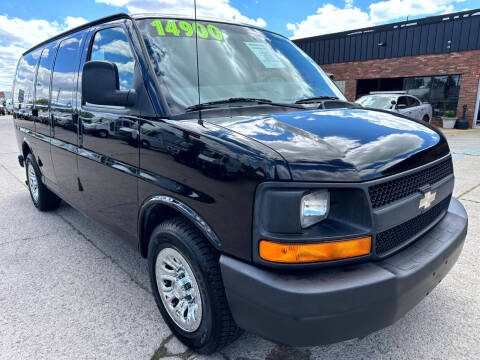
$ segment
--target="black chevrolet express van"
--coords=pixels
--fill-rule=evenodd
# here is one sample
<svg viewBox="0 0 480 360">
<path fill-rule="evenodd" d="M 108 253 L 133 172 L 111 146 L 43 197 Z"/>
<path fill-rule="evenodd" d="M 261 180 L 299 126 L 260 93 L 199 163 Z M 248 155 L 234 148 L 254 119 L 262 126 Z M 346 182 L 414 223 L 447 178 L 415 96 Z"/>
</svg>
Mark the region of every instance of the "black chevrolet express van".
<svg viewBox="0 0 480 360">
<path fill-rule="evenodd" d="M 234 340 L 242 328 L 277 342 L 297 346 L 331 343 L 365 335 L 393 323 L 411 309 L 441 281 L 460 256 L 467 230 L 467 213 L 452 195 L 454 180 L 451 155 L 445 137 L 432 126 L 387 112 L 358 108 L 349 103 L 322 70 L 288 39 L 263 29 L 221 21 L 149 15 L 133 16 L 118 14 L 78 27 L 35 46 L 20 58 L 14 83 L 15 127 L 20 150 L 19 161 L 26 169 L 27 182 L 34 205 L 42 211 L 55 209 L 63 200 L 132 242 L 148 261 L 152 290 L 163 317 L 178 338 L 197 352 L 210 353 Z"/>
</svg>

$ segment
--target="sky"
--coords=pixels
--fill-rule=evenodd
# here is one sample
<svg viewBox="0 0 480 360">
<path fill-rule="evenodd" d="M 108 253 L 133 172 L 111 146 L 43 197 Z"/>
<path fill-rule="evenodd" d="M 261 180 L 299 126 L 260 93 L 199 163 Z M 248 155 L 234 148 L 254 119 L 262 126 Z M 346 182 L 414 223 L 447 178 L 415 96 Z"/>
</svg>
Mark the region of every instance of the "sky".
<svg viewBox="0 0 480 360">
<path fill-rule="evenodd" d="M 310 0 L 197 0 L 197 15 L 228 19 L 252 24 L 275 31 L 293 39 L 355 29 L 410 19 L 471 9 L 480 8 L 480 0 Z M 27 0 L 9 1 L 3 0 L 0 9 L 0 91 L 7 91 L 11 89 L 13 77 L 18 59 L 24 51 L 36 44 L 58 33 L 92 20 L 118 12 L 137 13 L 153 12 L 160 13 L 193 15 L 193 0 L 79 0 L 75 1 L 37 0 Z"/>
</svg>

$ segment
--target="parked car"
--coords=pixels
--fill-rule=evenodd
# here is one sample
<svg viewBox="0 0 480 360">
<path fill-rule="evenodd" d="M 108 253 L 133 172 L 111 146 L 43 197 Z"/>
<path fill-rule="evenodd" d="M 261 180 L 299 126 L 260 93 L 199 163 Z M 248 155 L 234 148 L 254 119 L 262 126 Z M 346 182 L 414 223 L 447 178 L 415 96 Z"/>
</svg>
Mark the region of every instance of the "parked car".
<svg viewBox="0 0 480 360">
<path fill-rule="evenodd" d="M 94 122 L 87 119 L 83 119 L 82 123 L 83 127 L 85 133 L 91 133 L 102 138 L 106 138 L 106 137 L 114 135 L 114 129 L 113 122 L 109 121 L 109 119 L 103 118 L 97 119 L 95 120 L 99 120 Z"/>
<path fill-rule="evenodd" d="M 432 108 L 430 104 L 424 103 L 418 98 L 414 96 L 406 94 L 406 92 L 372 92 L 368 95 L 366 95 L 356 100 L 356 103 L 368 108 L 381 109 L 399 113 L 417 120 L 422 120 L 429 123 L 432 118 Z"/>
<path fill-rule="evenodd" d="M 146 128 L 142 130 L 142 137 L 141 146 L 147 149 L 153 148 L 165 151 L 166 149 L 165 144 L 163 138 L 163 132 L 161 131 L 157 131 L 156 129 Z"/>
<path fill-rule="evenodd" d="M 13 104 L 12 99 L 7 99 L 6 102 L 6 106 L 5 104 L 7 114 L 9 115 L 13 114 Z"/>
<path fill-rule="evenodd" d="M 432 127 L 386 111 L 353 107 L 319 67 L 284 36 L 252 26 L 229 22 L 171 16 L 118 14 L 77 27 L 36 45 L 20 58 L 14 83 L 15 119 L 20 165 L 25 166 L 28 188 L 34 205 L 41 211 L 57 209 L 62 199 L 131 242 L 147 260 L 152 291 L 161 314 L 173 332 L 182 342 L 199 353 L 210 353 L 237 339 L 241 328 L 280 343 L 298 346 L 324 344 L 363 336 L 393 323 L 420 302 L 446 275 L 458 259 L 467 231 L 467 214 L 459 201 L 452 197 L 454 178 L 451 154 L 444 135 Z M 101 138 L 83 131 L 82 122 L 99 123 L 101 118 L 117 119 L 121 125 L 116 136 Z M 40 92 L 36 87 L 47 90 L 42 103 L 35 98 Z M 41 105 L 43 110 L 45 123 L 36 119 Z M 33 79 L 37 72 L 48 75 Z M 133 144 L 124 140 L 136 138 Z"/>
</svg>

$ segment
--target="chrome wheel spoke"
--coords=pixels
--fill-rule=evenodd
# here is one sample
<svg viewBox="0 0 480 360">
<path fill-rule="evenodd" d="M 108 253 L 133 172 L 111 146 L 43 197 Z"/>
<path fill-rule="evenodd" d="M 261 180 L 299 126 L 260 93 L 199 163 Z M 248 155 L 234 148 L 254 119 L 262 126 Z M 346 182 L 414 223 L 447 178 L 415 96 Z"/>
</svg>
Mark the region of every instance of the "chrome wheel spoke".
<svg viewBox="0 0 480 360">
<path fill-rule="evenodd" d="M 194 304 L 193 304 L 188 307 L 187 322 L 195 321 L 196 319 L 196 312 L 197 306 Z"/>
<path fill-rule="evenodd" d="M 164 271 L 173 273 L 179 269 L 181 267 L 181 263 L 178 262 L 173 256 L 169 255 L 163 259 L 163 265 Z"/>
<path fill-rule="evenodd" d="M 181 300 L 178 305 L 176 311 L 177 318 L 178 316 L 182 322 L 186 322 L 186 315 L 188 308 L 188 304 L 185 300 Z"/>
<path fill-rule="evenodd" d="M 28 183 L 31 194 L 35 202 L 39 201 L 38 200 L 39 194 L 38 182 L 35 171 L 32 164 L 29 161 L 27 164 L 27 171 Z"/>
<path fill-rule="evenodd" d="M 164 274 L 163 274 L 160 276 L 162 280 L 161 284 L 162 286 L 162 290 L 165 292 L 171 292 L 173 289 L 173 285 L 175 281 L 175 277 L 170 275 Z"/>
</svg>

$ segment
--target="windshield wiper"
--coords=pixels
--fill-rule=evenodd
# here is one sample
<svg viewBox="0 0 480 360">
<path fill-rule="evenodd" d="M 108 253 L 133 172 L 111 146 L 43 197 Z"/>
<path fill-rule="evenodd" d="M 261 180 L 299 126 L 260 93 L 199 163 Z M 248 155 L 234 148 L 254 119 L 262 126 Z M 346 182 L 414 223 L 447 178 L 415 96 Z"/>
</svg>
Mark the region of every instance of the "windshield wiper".
<svg viewBox="0 0 480 360">
<path fill-rule="evenodd" d="M 208 102 L 197 104 L 186 108 L 184 111 L 189 112 L 212 108 L 218 105 L 228 104 L 235 103 L 253 103 L 260 104 L 264 105 L 264 104 L 268 105 L 285 107 L 289 107 L 301 109 L 305 109 L 302 107 L 297 105 L 272 102 L 272 101 L 268 99 L 256 98 L 247 98 L 240 97 L 236 98 L 231 98 L 227 99 Z"/>
<path fill-rule="evenodd" d="M 334 96 L 316 96 L 318 97 L 313 97 L 301 99 L 296 101 L 295 104 L 300 104 L 312 102 L 319 102 L 325 100 L 339 100 L 339 98 Z"/>
</svg>

